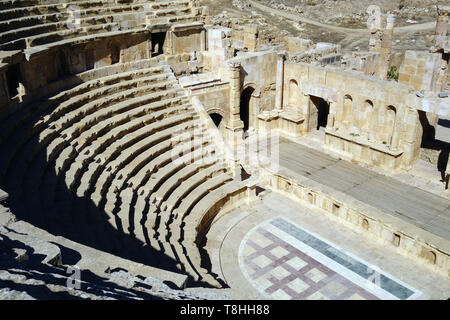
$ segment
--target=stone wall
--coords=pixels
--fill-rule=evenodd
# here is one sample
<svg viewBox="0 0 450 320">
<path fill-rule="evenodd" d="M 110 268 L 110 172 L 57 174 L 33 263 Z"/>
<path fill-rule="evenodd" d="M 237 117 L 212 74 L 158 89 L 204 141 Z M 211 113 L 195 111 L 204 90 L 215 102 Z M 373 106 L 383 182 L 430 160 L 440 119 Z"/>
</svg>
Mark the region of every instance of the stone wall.
<svg viewBox="0 0 450 320">
<path fill-rule="evenodd" d="M 304 205 L 308 205 L 321 209 L 323 213 L 338 223 L 342 223 L 364 236 L 372 239 L 383 245 L 391 247 L 400 254 L 413 258 L 419 263 L 425 265 L 432 270 L 446 276 L 450 276 L 450 261 L 449 242 L 444 239 L 404 221 L 394 217 L 371 206 L 356 200 L 345 194 L 322 186 L 304 176 L 300 183 L 287 177 L 264 170 L 259 177 L 266 185 L 270 189 L 292 199 L 300 202 Z"/>
<path fill-rule="evenodd" d="M 435 86 L 441 67 L 441 54 L 437 53 L 432 53 L 417 51 L 411 51 L 409 50 L 405 52 L 405 57 L 399 71 L 399 82 L 411 86 L 418 91 L 424 90 L 429 91 L 440 91 Z"/>
<path fill-rule="evenodd" d="M 24 88 L 19 100 L 12 97 L 7 101 L 0 99 L 0 116 L 4 116 L 39 98 L 73 84 L 77 80 L 69 76 L 92 69 L 96 69 L 117 63 L 123 63 L 150 58 L 151 45 L 149 39 L 149 34 L 145 32 L 125 35 L 118 35 L 107 38 L 100 38 L 89 43 L 79 42 L 70 43 L 63 46 L 58 46 L 32 56 L 27 60 L 23 54 L 20 60 L 16 60 L 3 67 L 2 78 L 6 76 L 6 71 L 10 68 L 18 67 L 20 74 L 17 75 Z M 3 80 L 3 87 L 7 86 L 7 79 Z"/>
<path fill-rule="evenodd" d="M 283 108 L 292 111 L 305 118 L 302 129 L 304 133 L 313 131 L 317 128 L 318 114 L 311 97 L 319 98 L 329 105 L 329 113 L 326 125 L 326 145 L 336 151 L 347 154 L 355 160 L 382 167 L 388 170 L 394 170 L 400 168 L 407 168 L 415 162 L 418 156 L 420 145 L 421 129 L 417 111 L 414 107 L 417 103 L 417 99 L 409 87 L 393 82 L 378 80 L 371 78 L 309 65 L 301 63 L 286 62 L 284 80 Z"/>
</svg>

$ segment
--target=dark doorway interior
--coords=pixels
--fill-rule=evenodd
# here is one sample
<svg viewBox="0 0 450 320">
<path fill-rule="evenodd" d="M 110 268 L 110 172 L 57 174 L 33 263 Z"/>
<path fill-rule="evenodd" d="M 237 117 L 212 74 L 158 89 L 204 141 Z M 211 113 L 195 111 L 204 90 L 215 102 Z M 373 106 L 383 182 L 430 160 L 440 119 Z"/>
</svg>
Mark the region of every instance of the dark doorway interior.
<svg viewBox="0 0 450 320">
<path fill-rule="evenodd" d="M 440 139 L 436 138 L 436 128 L 430 122 L 425 111 L 418 110 L 419 120 L 421 124 L 423 132 L 422 134 L 421 149 L 427 150 L 428 149 L 427 153 L 429 153 L 432 149 L 439 153 L 437 160 L 437 170 L 440 172 L 442 181 L 445 182 L 445 174 L 450 153 L 450 143 L 448 139 L 441 139 L 444 137 L 441 135 Z M 439 119 L 437 126 L 441 126 L 447 129 L 450 125 L 450 121 L 445 119 Z"/>
<path fill-rule="evenodd" d="M 18 93 L 18 88 L 20 84 L 21 79 L 20 72 L 20 66 L 19 64 L 15 64 L 11 66 L 10 66 L 6 72 L 6 76 L 8 88 L 9 93 L 10 97 L 15 97 Z"/>
<path fill-rule="evenodd" d="M 158 33 L 153 33 L 152 36 L 152 57 L 162 54 L 163 54 L 163 49 L 166 37 L 166 32 L 160 32 Z"/>
<path fill-rule="evenodd" d="M 247 87 L 243 92 L 241 96 L 240 107 L 240 118 L 243 122 L 244 124 L 244 132 L 248 131 L 249 127 L 250 102 L 254 89 L 251 87 Z"/>
<path fill-rule="evenodd" d="M 330 110 L 330 106 L 329 105 L 324 99 L 319 97 L 311 96 L 311 100 L 316 108 L 317 108 L 318 114 L 317 130 L 321 129 L 320 128 L 320 127 L 324 127 L 325 128 L 327 126 L 328 116 Z"/>
<path fill-rule="evenodd" d="M 90 49 L 86 51 L 86 70 L 89 70 L 94 69 L 95 65 L 95 54 L 94 49 Z"/>
<path fill-rule="evenodd" d="M 218 126 L 218 129 L 221 123 L 223 118 L 220 114 L 216 113 L 212 113 L 211 115 L 210 113 L 210 116 L 217 128 Z"/>
<path fill-rule="evenodd" d="M 120 53 L 121 51 L 119 46 L 117 45 L 113 45 L 111 48 L 111 64 L 115 64 L 120 62 Z"/>
<path fill-rule="evenodd" d="M 432 125 L 429 122 L 426 112 L 422 111 L 423 110 L 418 110 L 419 118 L 423 131 L 421 145 L 421 147 L 428 147 L 433 145 L 435 140 L 436 128 Z"/>
</svg>

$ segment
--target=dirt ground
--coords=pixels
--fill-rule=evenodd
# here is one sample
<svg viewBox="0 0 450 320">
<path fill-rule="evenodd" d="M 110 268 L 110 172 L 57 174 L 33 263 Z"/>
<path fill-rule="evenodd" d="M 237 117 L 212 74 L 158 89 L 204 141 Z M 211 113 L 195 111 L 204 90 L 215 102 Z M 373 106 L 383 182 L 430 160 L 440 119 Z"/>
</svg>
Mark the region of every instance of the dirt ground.
<svg viewBox="0 0 450 320">
<path fill-rule="evenodd" d="M 220 22 L 226 17 L 232 19 L 243 19 L 245 23 L 257 17 L 259 22 L 263 21 L 263 25 L 273 33 L 281 36 L 288 35 L 310 39 L 316 42 L 329 42 L 340 44 L 344 52 L 361 51 L 367 50 L 368 44 L 368 34 L 349 31 L 336 31 L 329 27 L 335 26 L 353 29 L 365 29 L 367 18 L 366 10 L 369 5 L 375 4 L 382 8 L 382 13 L 392 12 L 397 16 L 396 27 L 406 27 L 411 29 L 407 32 L 395 32 L 393 50 L 399 53 L 405 50 L 428 50 L 433 42 L 433 29 L 421 30 L 420 25 L 436 21 L 437 11 L 434 5 L 448 4 L 447 0 L 442 1 L 414 0 L 381 0 L 377 1 L 369 0 L 276 0 L 258 0 L 258 2 L 275 9 L 294 14 L 300 18 L 312 20 L 324 25 L 324 27 L 300 22 L 285 18 L 273 13 L 262 11 L 250 6 L 248 0 L 204 0 L 204 3 L 210 7 L 210 15 L 219 17 Z M 297 10 L 285 9 L 289 6 Z M 417 25 L 419 30 L 413 30 Z M 409 20 L 415 23 L 406 22 Z"/>
</svg>

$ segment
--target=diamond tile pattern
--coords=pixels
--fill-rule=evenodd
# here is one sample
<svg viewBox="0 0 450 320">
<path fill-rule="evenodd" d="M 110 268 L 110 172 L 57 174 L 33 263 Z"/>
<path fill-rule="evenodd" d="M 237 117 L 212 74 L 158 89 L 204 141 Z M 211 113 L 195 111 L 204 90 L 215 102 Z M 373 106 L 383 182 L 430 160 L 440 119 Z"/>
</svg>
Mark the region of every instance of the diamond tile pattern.
<svg viewBox="0 0 450 320">
<path fill-rule="evenodd" d="M 329 299 L 339 300 L 358 299 L 374 300 L 378 298 L 364 289 L 356 285 L 343 276 L 337 273 L 275 235 L 262 226 L 256 230 L 246 242 L 244 246 L 243 255 L 244 267 L 246 272 L 258 288 L 275 299 L 287 300 L 292 299 L 312 299 L 316 300 Z"/>
</svg>

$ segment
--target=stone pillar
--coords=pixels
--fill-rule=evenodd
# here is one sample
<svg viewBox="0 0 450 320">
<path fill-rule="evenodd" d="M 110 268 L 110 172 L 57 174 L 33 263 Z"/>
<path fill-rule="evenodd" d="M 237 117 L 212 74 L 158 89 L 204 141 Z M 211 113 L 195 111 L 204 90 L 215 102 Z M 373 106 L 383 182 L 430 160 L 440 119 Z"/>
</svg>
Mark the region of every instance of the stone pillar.
<svg viewBox="0 0 450 320">
<path fill-rule="evenodd" d="M 243 122 L 240 118 L 240 114 L 241 78 L 240 80 L 241 64 L 238 62 L 227 62 L 227 72 L 228 78 L 230 85 L 230 94 L 229 105 L 230 103 L 229 112 L 228 127 L 234 129 L 243 129 Z"/>
<path fill-rule="evenodd" d="M 430 50 L 431 53 L 442 53 L 441 67 L 436 83 L 434 90 L 439 91 L 444 91 L 447 83 L 447 79 L 449 59 L 449 54 L 445 54 L 443 49 L 444 49 L 447 37 L 448 24 L 449 20 L 450 12 L 450 6 L 443 6 L 438 8 L 438 17 L 436 25 L 434 46 Z"/>
<path fill-rule="evenodd" d="M 207 50 L 206 31 L 204 28 L 201 31 L 201 36 L 200 34 L 201 40 L 200 38 L 201 44 L 201 51 L 205 51 Z"/>
<path fill-rule="evenodd" d="M 381 36 L 382 38 L 381 21 L 377 20 L 370 24 L 369 28 L 370 32 L 369 47 L 369 51 L 372 52 L 377 53 L 380 51 L 381 47 Z"/>
<path fill-rule="evenodd" d="M 328 102 L 330 106 L 329 112 L 327 120 L 327 128 L 332 129 L 330 128 L 334 128 L 335 130 L 337 123 L 337 116 L 336 116 L 338 113 L 338 105 L 336 102 L 332 101 L 328 101 Z"/>
<path fill-rule="evenodd" d="M 395 15 L 391 14 L 388 14 L 387 19 L 387 24 L 382 36 L 380 54 L 377 73 L 381 79 L 387 79 L 387 74 L 389 70 L 391 58 L 392 46 L 393 37 L 394 33 Z"/>
<path fill-rule="evenodd" d="M 237 178 L 240 174 L 240 169 L 239 160 L 242 155 L 243 150 L 246 151 L 240 145 L 243 140 L 243 132 L 244 124 L 240 117 L 241 76 L 240 78 L 241 70 L 241 64 L 238 62 L 234 62 L 228 61 L 226 71 L 230 86 L 229 104 L 229 108 L 226 114 L 227 118 L 223 131 L 224 140 L 231 149 L 229 162 L 230 168 Z"/>
<path fill-rule="evenodd" d="M 450 6 L 441 6 L 443 7 L 438 7 L 438 18 L 436 23 L 435 36 L 434 47 L 436 50 L 435 52 L 440 51 L 438 50 L 443 49 L 446 38 L 448 27 L 449 18 L 450 12 Z"/>
<path fill-rule="evenodd" d="M 277 65 L 276 86 L 276 109 L 280 111 L 283 107 L 283 95 L 284 87 L 283 89 L 284 77 L 284 71 L 285 53 L 279 53 L 277 57 Z"/>
<path fill-rule="evenodd" d="M 248 49 L 248 51 L 252 52 L 256 52 L 258 49 L 258 27 L 255 25 L 248 25 L 244 27 L 244 47 Z"/>
</svg>

